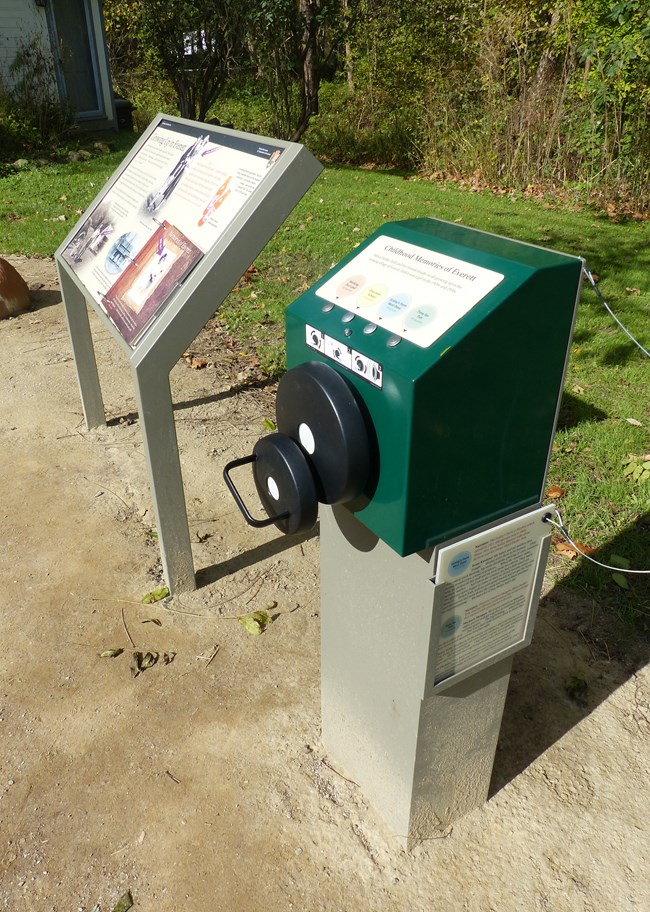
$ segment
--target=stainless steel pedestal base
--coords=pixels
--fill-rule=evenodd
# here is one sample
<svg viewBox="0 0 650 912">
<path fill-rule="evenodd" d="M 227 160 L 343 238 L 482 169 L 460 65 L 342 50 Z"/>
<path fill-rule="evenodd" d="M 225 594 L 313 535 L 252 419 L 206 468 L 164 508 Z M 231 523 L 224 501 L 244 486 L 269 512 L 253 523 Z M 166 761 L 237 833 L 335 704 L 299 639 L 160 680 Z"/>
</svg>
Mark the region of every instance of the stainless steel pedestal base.
<svg viewBox="0 0 650 912">
<path fill-rule="evenodd" d="M 433 620 L 433 574 L 428 551 L 402 558 L 369 531 L 344 507 L 321 507 L 322 741 L 333 760 L 355 781 L 407 849 L 422 840 L 440 835 L 451 823 L 486 801 L 512 662 L 511 655 L 439 693 L 430 691 L 429 683 L 435 679 L 434 659 L 436 630 Z"/>
</svg>

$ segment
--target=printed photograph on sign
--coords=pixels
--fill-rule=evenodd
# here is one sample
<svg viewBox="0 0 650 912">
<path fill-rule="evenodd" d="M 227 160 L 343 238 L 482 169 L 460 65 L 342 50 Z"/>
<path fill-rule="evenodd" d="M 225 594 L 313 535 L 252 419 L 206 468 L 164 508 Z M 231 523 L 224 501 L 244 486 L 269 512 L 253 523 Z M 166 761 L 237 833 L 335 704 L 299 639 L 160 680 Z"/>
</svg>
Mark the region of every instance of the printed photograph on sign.
<svg viewBox="0 0 650 912">
<path fill-rule="evenodd" d="M 202 252 L 176 228 L 165 221 L 138 252 L 136 258 L 130 258 L 124 269 L 103 298 L 102 304 L 103 308 L 126 341 L 130 342 L 136 337 L 140 330 L 161 307 L 174 289 L 202 256 Z"/>
<path fill-rule="evenodd" d="M 95 302 L 102 308 L 132 348 L 168 303 L 174 292 L 205 253 L 214 246 L 281 155 L 283 149 L 234 134 L 212 131 L 208 126 L 182 124 L 162 119 L 78 230 L 62 254 Z"/>
</svg>

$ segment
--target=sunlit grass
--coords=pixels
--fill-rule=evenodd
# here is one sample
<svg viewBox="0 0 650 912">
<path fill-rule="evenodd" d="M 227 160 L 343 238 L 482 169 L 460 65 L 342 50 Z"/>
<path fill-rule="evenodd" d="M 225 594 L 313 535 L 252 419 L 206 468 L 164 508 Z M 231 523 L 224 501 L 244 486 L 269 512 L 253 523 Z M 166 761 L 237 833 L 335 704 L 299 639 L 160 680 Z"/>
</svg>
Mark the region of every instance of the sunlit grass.
<svg viewBox="0 0 650 912">
<path fill-rule="evenodd" d="M 419 180 L 398 172 L 330 167 L 325 171 L 258 258 L 252 278 L 238 286 L 225 302 L 219 317 L 271 374 L 282 371 L 284 360 L 283 313 L 288 304 L 384 222 L 427 216 L 447 220 L 584 257 L 592 271 L 599 276 L 602 293 L 624 324 L 647 348 L 650 344 L 650 222 L 616 221 L 598 212 L 516 194 L 475 193 L 454 185 Z M 583 543 L 602 548 L 597 556 L 608 562 L 614 554 L 628 558 L 632 566 L 650 568 L 649 527 L 650 483 L 630 481 L 622 472 L 626 459 L 650 452 L 648 361 L 615 324 L 592 289 L 586 284 L 581 297 L 566 382 L 564 403 L 547 481 L 566 491 L 558 502 L 572 535 Z M 53 165 L 6 176 L 0 183 L 0 252 L 50 256 L 121 160 L 124 150 L 79 163 Z M 569 581 L 615 611 L 637 619 L 639 630 L 650 617 L 650 588 L 645 577 L 631 577 L 629 590 L 618 587 L 609 573 L 580 560 L 568 565 Z M 545 339 L 540 339 L 530 358 L 543 357 Z"/>
</svg>

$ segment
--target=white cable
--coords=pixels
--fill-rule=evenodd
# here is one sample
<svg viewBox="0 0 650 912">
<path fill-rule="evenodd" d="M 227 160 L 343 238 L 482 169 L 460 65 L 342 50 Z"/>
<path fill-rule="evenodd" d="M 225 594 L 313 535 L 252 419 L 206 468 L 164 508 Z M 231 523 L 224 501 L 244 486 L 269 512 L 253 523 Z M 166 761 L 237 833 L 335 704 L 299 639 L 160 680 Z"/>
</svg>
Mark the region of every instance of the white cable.
<svg viewBox="0 0 650 912">
<path fill-rule="evenodd" d="M 570 543 L 577 553 L 599 566 L 616 572 L 642 574 L 650 574 L 650 570 L 641 570 L 627 569 L 615 566 L 605 564 L 592 558 L 581 549 L 570 537 L 563 523 L 562 518 L 557 508 L 553 509 L 558 519 L 558 523 L 550 518 L 550 513 L 543 517 L 543 521 L 549 523 L 558 529 L 567 541 Z"/>
<path fill-rule="evenodd" d="M 650 357 L 650 354 L 627 329 L 610 308 L 597 285 L 592 274 L 585 264 L 583 264 L 583 272 L 608 312 L 619 326 L 647 357 Z"/>
</svg>

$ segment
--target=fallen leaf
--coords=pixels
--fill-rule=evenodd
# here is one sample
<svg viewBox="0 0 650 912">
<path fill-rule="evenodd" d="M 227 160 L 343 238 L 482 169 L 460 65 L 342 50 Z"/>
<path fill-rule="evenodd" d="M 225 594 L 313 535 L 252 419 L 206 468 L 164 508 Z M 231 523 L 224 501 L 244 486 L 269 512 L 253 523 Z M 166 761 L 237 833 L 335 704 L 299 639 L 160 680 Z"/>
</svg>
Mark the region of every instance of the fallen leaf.
<svg viewBox="0 0 650 912">
<path fill-rule="evenodd" d="M 577 674 L 569 676 L 565 681 L 565 690 L 570 693 L 586 689 L 588 685 L 585 677 L 584 672 L 578 672 Z"/>
<path fill-rule="evenodd" d="M 112 912 L 127 912 L 132 908 L 133 904 L 132 894 L 129 889 L 127 892 L 122 895 L 114 907 Z"/>
<path fill-rule="evenodd" d="M 131 673 L 134 678 L 138 676 L 141 672 L 141 668 L 142 652 L 134 652 L 132 658 L 130 669 Z"/>
<path fill-rule="evenodd" d="M 557 551 L 571 560 L 581 553 L 588 556 L 593 554 L 599 549 L 585 544 L 578 541 L 571 543 L 562 536 L 558 535 L 552 535 L 552 541 Z"/>
<path fill-rule="evenodd" d="M 566 489 L 563 489 L 555 485 L 553 485 L 545 492 L 545 496 L 551 500 L 558 499 L 564 496 L 566 492 Z"/>
<path fill-rule="evenodd" d="M 124 648 L 118 648 L 112 649 L 105 650 L 99 654 L 99 657 L 106 658 L 114 658 L 120 656 L 124 652 Z"/>
<path fill-rule="evenodd" d="M 616 554 L 611 554 L 609 561 L 611 564 L 624 570 L 630 568 L 630 560 L 623 556 Z"/>
<path fill-rule="evenodd" d="M 176 653 L 174 652 L 164 652 L 162 657 L 164 665 L 168 665 L 175 659 Z"/>
<path fill-rule="evenodd" d="M 597 547 L 590 546 L 580 542 L 576 540 L 575 545 L 580 552 L 588 556 L 592 555 L 598 551 Z"/>
<path fill-rule="evenodd" d="M 568 542 L 560 536 L 552 536 L 552 541 L 555 547 L 556 551 L 566 557 L 567 559 L 572 560 L 578 555 L 578 551 Z"/>
<path fill-rule="evenodd" d="M 237 618 L 240 623 L 251 635 L 257 636 L 262 634 L 271 622 L 271 619 L 268 613 L 264 611 L 256 611 L 249 614 L 240 616 Z"/>
<path fill-rule="evenodd" d="M 159 653 L 155 652 L 150 652 L 144 653 L 140 651 L 135 651 L 134 650 L 130 667 L 131 673 L 134 678 L 156 664 L 159 658 Z"/>
<path fill-rule="evenodd" d="M 159 627 L 163 626 L 162 625 L 162 621 L 160 619 L 156 618 L 148 618 L 144 620 L 140 623 L 146 624 L 147 623 L 151 623 Z"/>
<path fill-rule="evenodd" d="M 205 358 L 195 355 L 191 352 L 187 351 L 182 356 L 185 361 L 191 369 L 198 370 L 206 368 L 208 366 L 208 362 Z"/>
<path fill-rule="evenodd" d="M 634 287 L 626 287 L 626 292 L 633 295 L 641 295 L 641 289 Z"/>
<path fill-rule="evenodd" d="M 263 427 L 269 431 L 273 431 L 277 430 L 276 423 L 272 419 L 266 418 L 263 421 Z"/>
<path fill-rule="evenodd" d="M 141 601 L 145 604 L 152 604 L 165 598 L 170 595 L 168 587 L 164 586 L 151 591 L 144 596 Z"/>
<path fill-rule="evenodd" d="M 623 574 L 619 573 L 612 573 L 612 579 L 616 584 L 616 585 L 625 590 L 630 590 L 630 585 L 627 579 Z"/>
<path fill-rule="evenodd" d="M 634 418 L 626 418 L 625 421 L 631 425 L 637 427 L 641 427 L 643 426 L 641 422 Z"/>
</svg>

